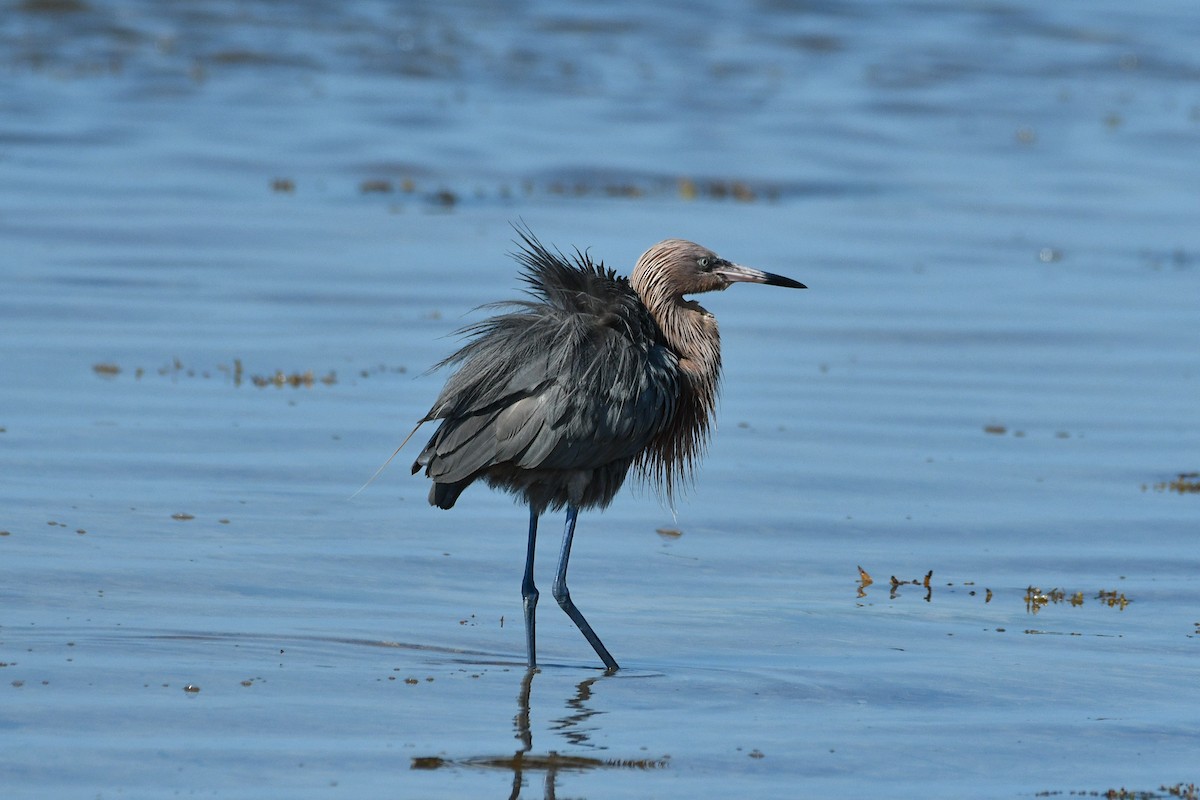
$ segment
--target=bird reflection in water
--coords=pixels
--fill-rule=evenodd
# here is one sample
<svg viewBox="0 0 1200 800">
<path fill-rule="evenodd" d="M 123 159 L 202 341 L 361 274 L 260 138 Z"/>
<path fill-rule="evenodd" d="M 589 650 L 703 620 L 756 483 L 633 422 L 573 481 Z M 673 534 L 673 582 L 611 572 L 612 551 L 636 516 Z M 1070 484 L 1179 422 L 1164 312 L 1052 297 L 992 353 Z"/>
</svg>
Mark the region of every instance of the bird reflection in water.
<svg viewBox="0 0 1200 800">
<path fill-rule="evenodd" d="M 515 737 L 521 744 L 512 756 L 480 756 L 452 759 L 436 756 L 412 758 L 411 769 L 427 770 L 472 767 L 512 771 L 512 787 L 509 800 L 516 800 L 527 783 L 527 774 L 543 773 L 544 797 L 548 800 L 556 798 L 559 773 L 578 773 L 598 769 L 656 770 L 667 767 L 668 759 L 606 759 L 587 756 L 562 754 L 552 749 L 541 755 L 533 752 L 533 734 L 531 724 L 531 699 L 533 678 L 540 671 L 531 668 L 524 673 L 518 697 L 518 711 L 514 718 Z M 605 674 L 585 679 L 576 685 L 574 695 L 566 700 L 567 715 L 553 722 L 552 729 L 575 747 L 596 747 L 589 740 L 589 728 L 584 727 L 585 723 L 600 712 L 588 705 L 594 684 L 612 676 Z"/>
</svg>

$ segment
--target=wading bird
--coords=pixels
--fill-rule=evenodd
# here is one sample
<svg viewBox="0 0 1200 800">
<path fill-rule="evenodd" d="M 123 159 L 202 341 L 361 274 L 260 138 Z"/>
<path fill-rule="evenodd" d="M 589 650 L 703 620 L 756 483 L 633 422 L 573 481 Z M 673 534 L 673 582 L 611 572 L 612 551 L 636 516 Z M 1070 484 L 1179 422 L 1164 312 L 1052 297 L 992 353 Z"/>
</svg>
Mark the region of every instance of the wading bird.
<svg viewBox="0 0 1200 800">
<path fill-rule="evenodd" d="M 714 316 L 686 295 L 725 289 L 736 281 L 805 289 L 789 278 L 737 265 L 692 242 L 668 238 L 643 253 L 628 280 L 576 249 L 571 257 L 543 246 L 528 229 L 518 228 L 519 251 L 514 254 L 532 299 L 497 304 L 508 310 L 463 330 L 473 338 L 438 366 L 458 365 L 430 410 L 418 424 L 441 422 L 413 465 L 414 474 L 422 469 L 433 482 L 428 502 L 445 510 L 453 507 L 460 494 L 477 479 L 523 498 L 531 510 L 522 591 L 528 666 L 536 667 L 534 556 L 538 521 L 543 511 L 566 509 L 566 525 L 552 593 L 610 671 L 619 666 L 569 596 L 566 577 L 578 510 L 608 507 L 632 468 L 659 484 L 670 501 L 677 485 L 688 478 L 708 439 L 720 373 L 719 334 Z"/>
</svg>

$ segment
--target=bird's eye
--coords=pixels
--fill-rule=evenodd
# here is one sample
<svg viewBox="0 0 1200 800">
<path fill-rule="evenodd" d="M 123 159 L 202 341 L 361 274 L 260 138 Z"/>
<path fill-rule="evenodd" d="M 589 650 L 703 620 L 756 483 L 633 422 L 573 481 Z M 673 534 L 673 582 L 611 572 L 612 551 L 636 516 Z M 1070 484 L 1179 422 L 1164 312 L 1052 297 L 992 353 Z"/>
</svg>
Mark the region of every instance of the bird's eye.
<svg viewBox="0 0 1200 800">
<path fill-rule="evenodd" d="M 698 263 L 699 267 L 703 270 L 707 270 L 710 266 L 710 259 L 707 257 L 702 257 L 698 259 Z"/>
</svg>

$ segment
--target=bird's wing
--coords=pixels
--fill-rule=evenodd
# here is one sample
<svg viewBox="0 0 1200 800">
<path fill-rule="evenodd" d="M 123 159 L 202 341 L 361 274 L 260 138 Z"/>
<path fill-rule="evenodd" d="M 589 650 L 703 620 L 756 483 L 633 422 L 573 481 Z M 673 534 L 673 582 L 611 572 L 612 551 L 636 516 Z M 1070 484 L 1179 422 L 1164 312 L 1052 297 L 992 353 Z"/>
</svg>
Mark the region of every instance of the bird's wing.
<svg viewBox="0 0 1200 800">
<path fill-rule="evenodd" d="M 613 349 L 629 345 L 618 340 L 589 349 L 593 362 L 590 370 L 573 370 L 559 375 L 538 392 L 506 408 L 497 418 L 496 431 L 499 458 L 525 469 L 570 469 L 593 468 L 639 455 L 669 418 L 678 392 L 670 377 L 675 374 L 657 362 L 673 357 L 663 348 L 650 348 L 623 361 L 613 356 Z"/>
<path fill-rule="evenodd" d="M 467 480 L 493 465 L 508 464 L 524 469 L 576 469 L 593 468 L 639 455 L 671 415 L 678 393 L 678 369 L 674 354 L 656 340 L 647 314 L 638 304 L 635 315 L 582 313 L 577 309 L 556 311 L 543 304 L 531 304 L 524 312 L 496 317 L 479 328 L 479 336 L 456 355 L 462 363 L 428 416 L 443 422 L 413 466 L 415 470 L 425 466 L 430 477 L 441 484 Z"/>
</svg>

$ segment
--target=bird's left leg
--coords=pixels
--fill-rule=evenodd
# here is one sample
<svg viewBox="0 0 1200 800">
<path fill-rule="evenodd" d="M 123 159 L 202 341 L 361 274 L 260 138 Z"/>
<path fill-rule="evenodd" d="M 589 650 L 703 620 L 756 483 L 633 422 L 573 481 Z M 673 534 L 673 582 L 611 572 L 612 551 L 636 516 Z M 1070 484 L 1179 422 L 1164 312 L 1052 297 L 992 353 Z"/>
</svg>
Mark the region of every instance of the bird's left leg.
<svg viewBox="0 0 1200 800">
<path fill-rule="evenodd" d="M 566 582 L 566 576 L 578 510 L 575 506 L 568 506 L 564 538 L 553 588 L 553 596 L 559 604 L 580 630 L 609 670 L 618 670 L 618 665 L 571 599 Z"/>
<path fill-rule="evenodd" d="M 539 593 L 534 583 L 534 565 L 537 529 L 539 516 L 536 510 L 531 505 L 527 547 L 527 555 L 522 587 L 523 608 L 527 643 L 527 665 L 530 670 L 536 668 L 536 653 L 535 616 Z"/>
</svg>

